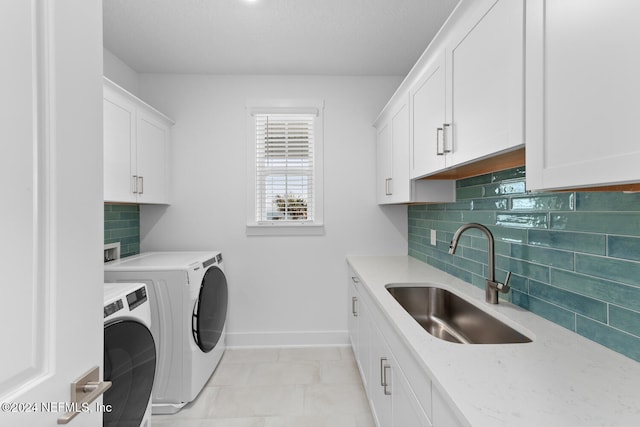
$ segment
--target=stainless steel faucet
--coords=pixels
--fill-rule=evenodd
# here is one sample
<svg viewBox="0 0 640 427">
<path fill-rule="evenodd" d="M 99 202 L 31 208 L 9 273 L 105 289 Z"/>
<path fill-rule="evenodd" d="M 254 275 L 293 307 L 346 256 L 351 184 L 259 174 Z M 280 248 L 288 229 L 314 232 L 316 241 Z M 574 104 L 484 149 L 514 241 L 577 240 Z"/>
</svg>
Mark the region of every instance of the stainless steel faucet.
<svg viewBox="0 0 640 427">
<path fill-rule="evenodd" d="M 455 233 L 450 245 L 449 253 L 454 254 L 456 250 L 460 236 L 467 230 L 474 228 L 483 232 L 486 236 L 488 240 L 488 264 L 489 276 L 486 281 L 485 298 L 487 303 L 498 304 L 498 292 L 507 293 L 510 289 L 508 284 L 512 272 L 508 272 L 504 283 L 495 282 L 495 258 L 494 239 L 492 234 L 488 228 L 481 224 L 475 223 L 467 223 L 469 224 L 462 225 Z"/>
</svg>

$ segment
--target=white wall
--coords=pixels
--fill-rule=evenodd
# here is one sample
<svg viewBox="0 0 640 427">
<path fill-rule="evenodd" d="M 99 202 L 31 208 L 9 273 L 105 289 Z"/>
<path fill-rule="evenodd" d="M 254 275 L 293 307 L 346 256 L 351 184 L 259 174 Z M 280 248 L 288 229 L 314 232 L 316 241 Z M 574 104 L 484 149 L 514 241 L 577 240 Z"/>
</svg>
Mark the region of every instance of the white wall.
<svg viewBox="0 0 640 427">
<path fill-rule="evenodd" d="M 267 345 L 334 344 L 347 342 L 347 268 L 345 257 L 349 254 L 407 254 L 407 207 L 397 206 L 381 208 L 375 202 L 375 133 L 371 124 L 402 79 L 394 77 L 205 76 L 140 74 L 140 91 L 143 98 L 176 121 L 173 131 L 172 178 L 172 202 L 169 207 L 143 206 L 141 210 L 141 250 L 219 250 L 223 252 L 230 289 L 230 307 L 228 327 L 229 345 Z M 325 235 L 286 237 L 245 236 L 247 178 L 245 101 L 250 98 L 320 98 L 325 100 Z"/>
<path fill-rule="evenodd" d="M 112 81 L 133 94 L 139 96 L 139 80 L 137 72 L 130 67 L 118 57 L 110 51 L 106 49 L 103 49 L 103 74 Z"/>
</svg>

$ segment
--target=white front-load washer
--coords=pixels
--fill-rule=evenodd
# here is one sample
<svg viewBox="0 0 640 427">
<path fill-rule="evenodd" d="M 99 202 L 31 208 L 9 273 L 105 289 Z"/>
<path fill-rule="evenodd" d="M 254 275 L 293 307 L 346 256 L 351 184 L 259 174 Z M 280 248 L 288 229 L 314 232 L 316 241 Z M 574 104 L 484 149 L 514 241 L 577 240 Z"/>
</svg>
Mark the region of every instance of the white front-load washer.
<svg viewBox="0 0 640 427">
<path fill-rule="evenodd" d="M 110 262 L 105 263 L 105 282 L 141 282 L 147 284 L 151 305 L 152 332 L 158 346 L 158 361 L 152 396 L 152 413 L 157 414 L 169 414 L 177 412 L 186 404 L 194 400 L 209 379 L 219 362 L 225 349 L 225 325 L 227 316 L 228 290 L 221 252 L 147 252 Z"/>
<path fill-rule="evenodd" d="M 104 393 L 103 404 L 107 409 L 103 415 L 103 427 L 149 427 L 151 422 L 151 394 L 156 368 L 156 346 L 150 329 L 151 314 L 146 285 L 139 283 L 119 283 L 117 284 L 105 284 L 104 289 L 104 380 L 112 382 L 112 386 Z"/>
</svg>

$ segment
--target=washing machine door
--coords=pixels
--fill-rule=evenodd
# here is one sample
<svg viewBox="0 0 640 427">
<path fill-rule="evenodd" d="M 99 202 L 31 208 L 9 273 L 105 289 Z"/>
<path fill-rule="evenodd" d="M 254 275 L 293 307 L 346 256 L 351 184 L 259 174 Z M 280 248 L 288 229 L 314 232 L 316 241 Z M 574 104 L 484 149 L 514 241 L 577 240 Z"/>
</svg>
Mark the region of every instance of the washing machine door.
<svg viewBox="0 0 640 427">
<path fill-rule="evenodd" d="M 220 268 L 212 265 L 206 272 L 202 281 L 199 293 L 198 299 L 195 304 L 193 313 L 192 322 L 193 337 L 196 343 L 201 350 L 206 353 L 210 352 L 218 342 L 222 334 L 225 324 L 227 311 L 228 297 L 228 291 L 226 277 Z"/>
<path fill-rule="evenodd" d="M 154 341 L 149 329 L 139 322 L 128 320 L 120 320 L 106 326 L 104 332 L 104 379 L 112 382 L 111 388 L 104 393 L 103 404 L 111 406 L 111 412 L 105 412 L 103 418 L 103 427 L 140 427 L 151 395 L 156 365 L 156 349 Z"/>
</svg>

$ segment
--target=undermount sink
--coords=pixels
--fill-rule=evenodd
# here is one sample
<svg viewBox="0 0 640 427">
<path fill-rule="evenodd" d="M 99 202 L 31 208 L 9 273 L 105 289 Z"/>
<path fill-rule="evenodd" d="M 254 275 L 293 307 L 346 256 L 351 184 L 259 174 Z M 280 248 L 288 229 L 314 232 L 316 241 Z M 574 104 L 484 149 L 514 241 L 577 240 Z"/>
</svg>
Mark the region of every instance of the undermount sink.
<svg viewBox="0 0 640 427">
<path fill-rule="evenodd" d="M 452 292 L 438 287 L 390 284 L 386 287 L 388 291 L 413 318 L 428 332 L 435 337 L 454 343 L 475 344 L 492 344 L 525 343 L 532 342 L 529 338 Z"/>
</svg>

